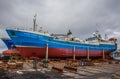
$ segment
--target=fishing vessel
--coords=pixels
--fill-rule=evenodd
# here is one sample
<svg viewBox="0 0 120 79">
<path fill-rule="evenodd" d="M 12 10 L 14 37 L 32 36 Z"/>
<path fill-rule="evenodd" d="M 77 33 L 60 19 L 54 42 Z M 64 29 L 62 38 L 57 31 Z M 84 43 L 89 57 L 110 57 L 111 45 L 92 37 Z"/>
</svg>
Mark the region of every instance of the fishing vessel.
<svg viewBox="0 0 120 79">
<path fill-rule="evenodd" d="M 1 39 L 7 47 L 9 49 L 15 49 L 16 48 L 11 39 L 7 38 L 1 38 Z"/>
<path fill-rule="evenodd" d="M 64 57 L 72 57 L 74 54 L 77 57 L 86 57 L 88 54 L 91 57 L 100 57 L 104 54 L 103 53 L 105 54 L 105 57 L 110 57 L 110 53 L 116 50 L 117 48 L 116 38 L 104 39 L 102 39 L 102 38 L 98 31 L 95 32 L 92 37 L 88 38 L 84 40 L 80 40 L 80 39 L 73 36 L 72 37 L 72 32 L 69 30 L 67 34 L 51 34 L 47 32 L 43 32 L 43 30 L 41 30 L 38 32 L 37 33 L 35 26 L 36 28 L 36 16 L 33 21 L 34 23 L 34 27 L 33 31 L 12 29 L 7 29 L 6 31 L 15 45 L 17 49 L 24 58 L 30 58 L 32 56 L 41 57 L 45 57 L 47 47 L 48 49 L 48 57 L 53 57 L 57 58 Z"/>
<path fill-rule="evenodd" d="M 48 45 L 49 57 L 72 57 L 73 55 L 73 50 L 75 50 L 76 57 L 85 56 L 86 56 L 88 51 L 89 51 L 89 55 L 92 57 L 102 56 L 102 52 L 104 51 L 105 52 L 105 56 L 109 56 L 109 54 L 117 49 L 116 39 L 115 38 L 107 40 L 102 40 L 97 36 L 92 37 L 87 39 L 83 41 L 79 40 L 80 39 L 73 37 L 74 38 L 70 38 L 70 36 L 71 34 L 66 35 L 61 38 L 60 38 L 57 36 L 52 34 L 52 35 L 49 34 L 44 32 L 44 33 L 35 32 L 22 30 L 12 30 L 8 29 L 6 30 L 8 34 L 12 40 L 15 45 L 17 49 L 21 54 L 24 57 L 28 57 L 28 58 L 34 55 L 34 56 L 41 57 L 45 57 L 45 53 L 46 45 Z"/>
</svg>

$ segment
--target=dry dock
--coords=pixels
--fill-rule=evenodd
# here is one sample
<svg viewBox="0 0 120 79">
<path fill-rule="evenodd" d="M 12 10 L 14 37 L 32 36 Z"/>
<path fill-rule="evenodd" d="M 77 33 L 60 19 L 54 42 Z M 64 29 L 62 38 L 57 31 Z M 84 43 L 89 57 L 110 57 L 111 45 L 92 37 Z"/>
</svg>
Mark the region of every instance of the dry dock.
<svg viewBox="0 0 120 79">
<path fill-rule="evenodd" d="M 42 62 L 38 62 L 36 70 L 35 68 L 34 70 L 33 65 L 32 60 L 27 60 L 29 61 L 24 61 L 23 67 L 21 68 L 14 68 L 10 69 L 10 68 L 4 70 L 5 75 L 4 76 L 2 75 L 3 71 L 2 68 L 0 71 L 1 77 L 0 79 L 120 79 L 120 62 L 115 63 L 117 62 L 116 61 L 106 62 L 95 63 L 94 65 L 88 66 L 79 66 L 79 63 L 75 63 L 71 65 L 69 65 L 68 60 L 66 64 L 66 61 L 50 61 L 48 67 L 49 68 L 45 68 L 42 66 L 43 64 Z"/>
</svg>

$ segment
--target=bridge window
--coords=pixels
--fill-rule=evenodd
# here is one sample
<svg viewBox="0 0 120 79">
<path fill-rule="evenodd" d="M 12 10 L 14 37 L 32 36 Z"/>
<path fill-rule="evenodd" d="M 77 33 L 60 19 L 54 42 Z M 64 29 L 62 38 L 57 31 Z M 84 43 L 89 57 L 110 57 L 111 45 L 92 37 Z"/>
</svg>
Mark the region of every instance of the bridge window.
<svg viewBox="0 0 120 79">
<path fill-rule="evenodd" d="M 11 35 L 14 36 L 15 36 L 15 35 L 14 31 L 11 31 Z"/>
</svg>

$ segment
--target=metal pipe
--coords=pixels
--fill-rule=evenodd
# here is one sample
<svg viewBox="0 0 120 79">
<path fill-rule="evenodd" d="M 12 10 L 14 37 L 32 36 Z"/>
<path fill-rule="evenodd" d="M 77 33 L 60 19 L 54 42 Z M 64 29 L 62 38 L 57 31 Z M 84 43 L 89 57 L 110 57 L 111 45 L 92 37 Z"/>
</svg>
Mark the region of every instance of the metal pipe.
<svg viewBox="0 0 120 79">
<path fill-rule="evenodd" d="M 37 17 L 36 13 L 33 20 L 33 31 L 36 31 L 36 15 Z"/>
<path fill-rule="evenodd" d="M 103 48 L 102 54 L 104 55 L 102 57 L 104 61 L 105 57 L 105 53 Z"/>
<path fill-rule="evenodd" d="M 46 61 L 48 61 L 48 44 L 46 44 Z"/>
<path fill-rule="evenodd" d="M 89 47 L 87 47 L 87 60 L 90 60 L 90 56 Z"/>
<path fill-rule="evenodd" d="M 73 52 L 73 59 L 75 62 L 75 47 L 74 45 Z"/>
</svg>

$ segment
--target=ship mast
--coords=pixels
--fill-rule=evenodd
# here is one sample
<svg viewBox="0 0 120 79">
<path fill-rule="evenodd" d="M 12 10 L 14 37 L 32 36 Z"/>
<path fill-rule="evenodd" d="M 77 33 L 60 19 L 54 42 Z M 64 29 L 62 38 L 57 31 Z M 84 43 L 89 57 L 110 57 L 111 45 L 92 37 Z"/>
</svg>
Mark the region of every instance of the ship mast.
<svg viewBox="0 0 120 79">
<path fill-rule="evenodd" d="M 36 31 L 36 15 L 37 17 L 36 13 L 33 20 L 33 31 Z"/>
</svg>

